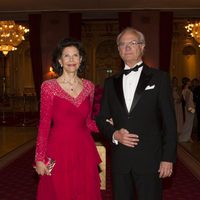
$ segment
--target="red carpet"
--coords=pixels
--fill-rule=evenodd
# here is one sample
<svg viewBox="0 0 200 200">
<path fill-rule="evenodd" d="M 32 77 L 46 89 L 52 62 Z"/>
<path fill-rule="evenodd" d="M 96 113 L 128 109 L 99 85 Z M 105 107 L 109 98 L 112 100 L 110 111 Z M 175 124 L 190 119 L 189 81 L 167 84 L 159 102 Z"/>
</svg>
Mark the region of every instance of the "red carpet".
<svg viewBox="0 0 200 200">
<path fill-rule="evenodd" d="M 31 149 L 4 169 L 0 170 L 0 200 L 35 200 L 36 191 L 37 183 L 37 176 L 31 166 L 34 155 L 34 149 Z M 164 180 L 164 200 L 200 200 L 200 182 L 186 169 L 182 163 L 178 160 L 175 168 L 175 172 L 172 178 Z M 109 162 L 108 160 L 107 173 L 107 191 L 102 191 L 102 195 L 104 200 L 112 200 L 112 190 L 110 180 L 110 169 Z"/>
</svg>

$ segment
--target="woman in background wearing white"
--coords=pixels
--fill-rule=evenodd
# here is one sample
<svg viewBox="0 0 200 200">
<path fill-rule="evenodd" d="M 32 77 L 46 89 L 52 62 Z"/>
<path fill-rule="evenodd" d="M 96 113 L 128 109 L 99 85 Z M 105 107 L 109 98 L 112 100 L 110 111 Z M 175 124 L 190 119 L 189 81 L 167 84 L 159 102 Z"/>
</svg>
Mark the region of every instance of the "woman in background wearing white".
<svg viewBox="0 0 200 200">
<path fill-rule="evenodd" d="M 191 138 L 192 131 L 194 118 L 195 111 L 195 107 L 193 99 L 193 94 L 191 90 L 190 91 L 191 82 L 189 78 L 185 77 L 182 80 L 182 86 L 183 84 L 182 91 L 182 98 L 184 122 L 183 127 L 181 133 L 179 137 L 179 142 L 193 142 L 193 140 Z"/>
<path fill-rule="evenodd" d="M 172 83 L 173 97 L 175 110 L 177 125 L 177 133 L 180 134 L 182 130 L 183 124 L 183 113 L 181 97 L 182 97 L 181 90 L 181 89 L 178 85 L 178 81 L 177 77 L 173 77 L 172 79 Z"/>
</svg>

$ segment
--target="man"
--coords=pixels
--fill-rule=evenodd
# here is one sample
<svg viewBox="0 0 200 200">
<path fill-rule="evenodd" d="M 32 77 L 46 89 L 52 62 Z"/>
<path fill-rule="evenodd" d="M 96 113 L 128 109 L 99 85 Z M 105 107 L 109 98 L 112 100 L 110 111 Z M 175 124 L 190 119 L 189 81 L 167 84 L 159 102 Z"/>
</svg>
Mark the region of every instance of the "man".
<svg viewBox="0 0 200 200">
<path fill-rule="evenodd" d="M 133 200 L 137 194 L 139 200 L 162 200 L 162 195 L 161 178 L 170 177 L 172 173 L 176 155 L 176 121 L 173 102 L 170 85 L 170 81 L 167 73 L 151 68 L 144 64 L 142 60 L 145 44 L 144 34 L 132 28 L 126 28 L 117 36 L 117 42 L 119 53 L 125 65 L 124 71 L 105 80 L 104 91 L 101 104 L 101 109 L 97 119 L 97 123 L 101 132 L 112 142 L 112 172 L 114 196 L 114 200 Z M 134 187 L 136 190 L 136 195 L 134 192 Z"/>
</svg>

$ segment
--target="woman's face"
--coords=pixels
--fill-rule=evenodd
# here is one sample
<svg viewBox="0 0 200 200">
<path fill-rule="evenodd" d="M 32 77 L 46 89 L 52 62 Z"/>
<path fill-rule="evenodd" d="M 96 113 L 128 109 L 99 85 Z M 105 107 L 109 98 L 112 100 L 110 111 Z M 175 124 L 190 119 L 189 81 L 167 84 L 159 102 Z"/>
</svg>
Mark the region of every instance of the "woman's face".
<svg viewBox="0 0 200 200">
<path fill-rule="evenodd" d="M 63 72 L 64 71 L 68 73 L 72 73 L 77 72 L 78 69 L 80 65 L 82 57 L 81 59 L 81 57 L 77 48 L 73 46 L 68 46 L 70 47 L 65 47 L 63 50 L 61 57 L 59 60 L 59 62 L 63 68 Z"/>
</svg>

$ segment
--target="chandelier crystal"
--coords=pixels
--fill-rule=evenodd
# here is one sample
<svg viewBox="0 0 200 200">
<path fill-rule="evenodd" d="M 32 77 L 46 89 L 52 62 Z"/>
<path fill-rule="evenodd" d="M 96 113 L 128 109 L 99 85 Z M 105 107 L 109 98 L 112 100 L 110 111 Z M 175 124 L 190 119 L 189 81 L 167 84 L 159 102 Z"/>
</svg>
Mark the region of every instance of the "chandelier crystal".
<svg viewBox="0 0 200 200">
<path fill-rule="evenodd" d="M 0 51 L 2 51 L 5 56 L 6 54 L 7 56 L 8 52 L 16 50 L 18 45 L 24 40 L 25 40 L 24 35 L 25 33 L 29 32 L 29 29 L 21 25 L 16 24 L 13 20 L 9 20 L 11 21 L 0 21 Z"/>
<path fill-rule="evenodd" d="M 185 27 L 185 28 L 190 35 L 190 36 L 194 38 L 199 45 L 198 45 L 200 48 L 200 22 L 193 22 L 195 23 L 190 23 L 186 26 Z"/>
</svg>

